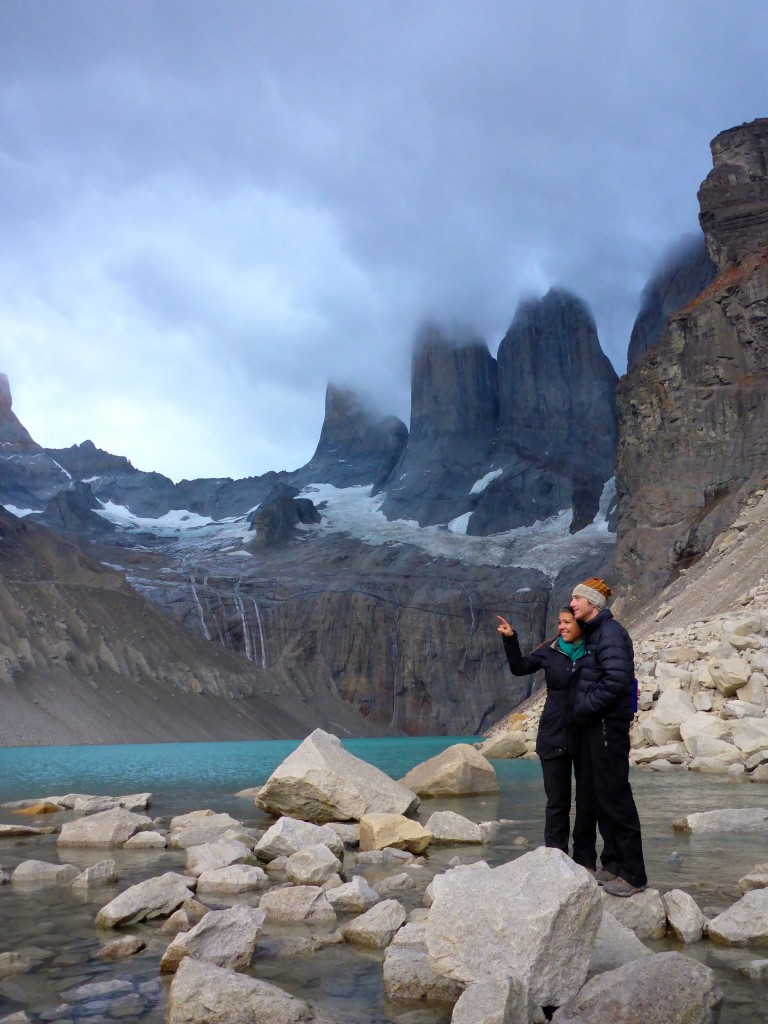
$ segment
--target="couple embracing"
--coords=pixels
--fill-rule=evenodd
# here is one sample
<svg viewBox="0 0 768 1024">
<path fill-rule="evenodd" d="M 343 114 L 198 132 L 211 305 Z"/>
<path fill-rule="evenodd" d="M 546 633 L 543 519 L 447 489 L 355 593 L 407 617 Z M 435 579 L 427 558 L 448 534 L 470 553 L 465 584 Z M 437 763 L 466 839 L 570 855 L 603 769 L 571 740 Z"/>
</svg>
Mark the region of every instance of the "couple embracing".
<svg viewBox="0 0 768 1024">
<path fill-rule="evenodd" d="M 541 760 L 546 797 L 545 845 L 569 852 L 572 770 L 576 780 L 576 811 L 573 832 L 573 859 L 591 872 L 610 895 L 629 897 L 645 889 L 647 883 L 639 818 L 629 782 L 629 729 L 635 710 L 634 652 L 630 635 L 605 606 L 612 592 L 603 580 L 592 577 L 574 588 L 569 606 L 560 610 L 557 638 L 543 643 L 524 658 L 514 629 L 499 615 L 506 656 L 513 675 L 525 675 L 544 669 L 547 691 L 535 748 Z M 596 833 L 598 826 L 603 840 L 601 867 L 597 868 Z"/>
</svg>

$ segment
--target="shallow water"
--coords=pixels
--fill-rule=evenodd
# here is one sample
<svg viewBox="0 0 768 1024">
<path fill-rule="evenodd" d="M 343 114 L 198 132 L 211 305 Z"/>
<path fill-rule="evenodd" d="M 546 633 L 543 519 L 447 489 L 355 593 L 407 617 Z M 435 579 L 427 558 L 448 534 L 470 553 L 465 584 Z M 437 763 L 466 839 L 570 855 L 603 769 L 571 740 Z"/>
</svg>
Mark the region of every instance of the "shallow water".
<svg viewBox="0 0 768 1024">
<path fill-rule="evenodd" d="M 32 972 L 0 979 L 0 1016 L 21 1008 L 46 1021 L 118 1020 L 156 1024 L 164 1020 L 166 992 L 171 979 L 159 976 L 158 961 L 167 944 L 156 923 L 99 934 L 92 923 L 97 910 L 128 885 L 155 874 L 184 868 L 183 851 L 66 850 L 59 859 L 54 837 L 0 840 L 0 862 L 7 871 L 27 858 L 71 862 L 83 867 L 111 855 L 118 862 L 119 886 L 81 895 L 70 889 L 0 887 L 0 952 L 37 946 L 46 956 Z M 151 815 L 165 817 L 202 807 L 228 812 L 248 824 L 265 828 L 269 820 L 247 799 L 233 796 L 238 789 L 261 784 L 297 743 L 285 741 L 275 742 L 0 749 L 0 801 L 73 792 L 112 793 L 153 792 Z M 721 807 L 768 806 L 768 788 L 721 777 L 678 772 L 633 771 L 632 781 L 642 821 L 650 884 L 662 890 L 679 887 L 691 892 L 706 914 L 716 913 L 739 898 L 738 879 L 756 864 L 768 860 L 767 834 L 687 836 L 672 831 L 672 821 L 690 812 Z M 380 956 L 333 945 L 315 953 L 281 958 L 256 952 L 252 973 L 324 1006 L 340 1018 L 366 1024 L 442 1024 L 450 1020 L 450 1008 L 392 1004 L 383 998 Z M 427 880 L 457 854 L 465 863 L 481 857 L 496 865 L 526 852 L 513 841 L 523 836 L 531 847 L 541 842 L 544 797 L 538 761 L 495 761 L 501 791 L 497 796 L 424 801 L 422 818 L 439 809 L 452 809 L 475 820 L 506 819 L 492 843 L 479 850 L 468 847 L 436 847 L 418 878 Z M 738 964 L 768 955 L 766 949 L 722 949 L 705 942 L 684 949 L 713 967 L 726 994 L 720 1024 L 768 1023 L 768 988 L 738 975 Z M 456 741 L 455 737 L 347 740 L 345 747 L 396 777 Z M 67 1005 L 66 992 L 76 984 L 114 979 L 128 980 L 134 986 L 129 995 Z M 148 948 L 139 955 L 110 964 L 93 958 L 103 941 L 129 931 L 142 936 Z M 65 815 L 30 822 L 0 808 L 0 820 L 44 824 L 59 823 Z M 675 871 L 667 862 L 672 850 L 681 853 L 683 862 Z M 420 902 L 419 893 L 407 892 L 402 900 L 408 909 Z M 212 907 L 227 906 L 225 897 L 205 900 Z M 673 942 L 648 943 L 657 949 L 677 948 Z M 368 868 L 365 875 L 374 882 L 378 875 Z"/>
</svg>

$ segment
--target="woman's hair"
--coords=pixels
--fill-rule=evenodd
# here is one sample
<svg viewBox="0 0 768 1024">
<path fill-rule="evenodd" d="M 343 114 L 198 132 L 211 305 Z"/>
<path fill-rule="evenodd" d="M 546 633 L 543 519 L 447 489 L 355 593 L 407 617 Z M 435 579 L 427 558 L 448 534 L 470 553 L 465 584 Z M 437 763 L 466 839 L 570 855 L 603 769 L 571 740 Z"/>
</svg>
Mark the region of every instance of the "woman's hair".
<svg viewBox="0 0 768 1024">
<path fill-rule="evenodd" d="M 575 618 L 575 614 L 570 606 L 564 606 L 559 610 L 559 615 L 565 613 L 569 614 Z"/>
</svg>

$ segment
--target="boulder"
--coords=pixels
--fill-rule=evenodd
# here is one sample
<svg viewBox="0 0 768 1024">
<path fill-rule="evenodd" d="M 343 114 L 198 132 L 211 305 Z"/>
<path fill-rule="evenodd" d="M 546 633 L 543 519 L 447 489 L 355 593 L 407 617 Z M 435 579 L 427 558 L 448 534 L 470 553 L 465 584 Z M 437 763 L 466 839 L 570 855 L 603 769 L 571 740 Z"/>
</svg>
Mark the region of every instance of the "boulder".
<svg viewBox="0 0 768 1024">
<path fill-rule="evenodd" d="M 719 809 L 702 812 L 696 812 L 674 822 L 673 826 L 676 831 L 691 833 L 735 832 L 733 833 L 768 831 L 768 809 L 747 807 L 749 808 Z"/>
<path fill-rule="evenodd" d="M 612 896 L 601 889 L 601 895 L 610 913 L 621 923 L 632 930 L 639 939 L 660 939 L 666 935 L 666 914 L 660 893 L 654 889 L 648 889 L 636 894 L 630 899 Z"/>
<path fill-rule="evenodd" d="M 344 848 L 343 842 L 336 831 L 329 825 L 320 826 L 301 820 L 286 816 L 281 818 L 267 830 L 255 846 L 254 852 L 261 860 L 270 861 L 280 856 L 288 857 L 301 850 L 321 843 L 328 847 L 337 858 L 343 858 Z"/>
<path fill-rule="evenodd" d="M 354 913 L 359 914 L 369 909 L 381 900 L 377 891 L 371 887 L 361 875 L 355 875 L 350 882 L 326 891 L 326 898 L 337 913 Z"/>
<path fill-rule="evenodd" d="M 118 879 L 116 863 L 113 859 L 108 858 L 90 866 L 73 878 L 71 884 L 72 888 L 82 888 L 86 889 L 95 888 L 116 883 Z"/>
<path fill-rule="evenodd" d="M 495 771 L 487 759 L 470 744 L 455 744 L 410 770 L 401 782 L 422 797 L 433 797 L 475 795 L 497 793 L 499 789 Z"/>
<path fill-rule="evenodd" d="M 741 750 L 744 755 L 749 756 L 755 754 L 768 746 L 768 719 L 747 718 L 733 723 L 733 742 Z"/>
<path fill-rule="evenodd" d="M 97 958 L 110 961 L 122 959 L 136 954 L 146 948 L 146 943 L 137 936 L 131 935 L 126 935 L 106 943 L 100 948 L 96 954 Z"/>
<path fill-rule="evenodd" d="M 688 753 L 685 745 L 681 742 L 674 742 L 659 746 L 642 748 L 630 751 L 630 761 L 636 764 L 640 764 L 649 763 L 655 760 L 664 759 L 672 763 L 680 763 L 687 757 Z"/>
<path fill-rule="evenodd" d="M 762 888 L 768 887 L 768 863 L 763 863 L 755 866 L 744 876 L 739 881 L 739 886 L 742 893 Z"/>
<path fill-rule="evenodd" d="M 412 876 L 404 872 L 391 876 L 389 876 L 375 883 L 374 887 L 380 898 L 385 899 L 399 894 L 405 889 L 416 889 L 416 883 Z"/>
<path fill-rule="evenodd" d="M 690 696 L 679 689 L 667 689 L 660 696 L 655 705 L 653 714 L 658 722 L 662 725 L 680 727 L 683 722 L 694 715 L 696 711 Z"/>
<path fill-rule="evenodd" d="M 186 869 L 188 873 L 196 877 L 207 871 L 229 866 L 235 863 L 241 862 L 251 855 L 249 848 L 239 841 L 223 838 L 213 843 L 208 843 L 187 848 Z"/>
<path fill-rule="evenodd" d="M 650 711 L 640 721 L 640 731 L 646 742 L 653 747 L 662 747 L 678 742 L 681 737 L 680 725 L 670 725 L 660 722 L 655 715 L 655 711 Z"/>
<path fill-rule="evenodd" d="M 167 839 L 165 835 L 157 831 L 142 831 L 134 835 L 123 844 L 123 849 L 158 849 L 165 848 L 167 844 Z"/>
<path fill-rule="evenodd" d="M 670 1024 L 710 1024 L 717 1019 L 717 1011 L 724 997 L 716 984 L 714 972 L 708 967 L 677 952 L 654 954 L 631 962 L 621 967 L 594 977 L 572 998 L 558 1009 L 552 1018 L 553 1024 Z"/>
<path fill-rule="evenodd" d="M 216 842 L 222 838 L 233 838 L 228 833 L 235 830 L 241 830 L 243 826 L 241 822 L 225 813 L 210 814 L 191 819 L 185 824 L 178 826 L 173 826 L 167 838 L 167 843 L 169 847 L 185 850 L 193 846 L 197 846 Z"/>
<path fill-rule="evenodd" d="M 211 1024 L 216 1021 L 232 1024 L 320 1024 L 331 1024 L 331 1019 L 323 1013 L 271 984 L 187 957 L 182 962 L 172 982 L 168 998 L 168 1024 Z"/>
<path fill-rule="evenodd" d="M 9 837 L 26 836 L 38 836 L 52 834 L 58 831 L 56 827 L 38 827 L 15 823 L 13 824 L 0 824 L 0 839 Z"/>
<path fill-rule="evenodd" d="M 512 759 L 525 755 L 527 751 L 527 744 L 524 734 L 518 730 L 509 732 L 499 733 L 486 740 L 479 748 L 480 753 L 487 759 Z"/>
<path fill-rule="evenodd" d="M 39 886 L 49 886 L 67 885 L 80 874 L 79 869 L 73 864 L 53 864 L 48 862 L 36 860 L 28 860 L 19 864 L 11 874 L 11 881 L 15 884 L 31 884 Z"/>
<path fill-rule="evenodd" d="M 398 814 L 376 812 L 363 815 L 360 820 L 359 833 L 359 845 L 362 852 L 387 848 L 401 849 L 418 855 L 424 851 L 432 840 L 432 834 L 417 822 Z"/>
<path fill-rule="evenodd" d="M 261 897 L 260 908 L 265 910 L 270 921 L 294 921 L 310 924 L 318 924 L 336 921 L 336 914 L 325 893 L 320 887 L 304 885 L 270 890 Z"/>
<path fill-rule="evenodd" d="M 684 743 L 689 752 L 692 753 L 692 746 L 695 742 L 695 737 L 703 735 L 719 740 L 732 742 L 732 735 L 733 723 L 726 722 L 711 714 L 701 711 L 686 719 L 681 725 L 680 732 Z"/>
<path fill-rule="evenodd" d="M 414 855 L 406 851 L 388 847 L 382 850 L 376 850 L 361 852 L 355 855 L 355 860 L 356 864 L 373 865 L 378 867 L 399 866 L 414 863 L 416 859 Z"/>
<path fill-rule="evenodd" d="M 425 828 L 432 834 L 434 843 L 442 844 L 463 843 L 482 843 L 486 841 L 486 837 L 481 827 L 463 816 L 451 811 L 439 811 L 432 814 L 426 823 Z"/>
<path fill-rule="evenodd" d="M 341 934 L 346 942 L 370 948 L 383 948 L 389 945 L 398 929 L 406 922 L 406 912 L 398 901 L 391 899 L 377 904 L 360 916 L 341 928 Z"/>
<path fill-rule="evenodd" d="M 688 749 L 694 758 L 707 758 L 712 757 L 723 758 L 729 764 L 734 763 L 744 757 L 741 751 L 731 743 L 700 732 L 690 737 L 688 744 Z"/>
<path fill-rule="evenodd" d="M 633 930 L 623 924 L 610 912 L 606 903 L 603 910 L 603 915 L 589 963 L 589 975 L 591 976 L 609 971 L 641 957 L 651 955 L 651 951 L 636 935 Z"/>
<path fill-rule="evenodd" d="M 197 880 L 197 888 L 199 892 L 222 893 L 238 893 L 256 891 L 267 888 L 269 881 L 266 873 L 257 866 L 242 864 L 236 864 L 203 872 Z"/>
<path fill-rule="evenodd" d="M 189 877 L 173 872 L 166 873 L 140 882 L 121 893 L 99 911 L 95 920 L 97 927 L 109 928 L 133 924 L 144 920 L 168 916 L 191 897 L 189 890 L 195 888 L 196 881 Z"/>
<path fill-rule="evenodd" d="M 383 965 L 384 990 L 387 998 L 397 1001 L 422 1000 L 444 1002 L 455 1002 L 462 990 L 461 984 L 436 973 L 430 964 L 424 938 L 425 922 L 408 923 L 399 929 L 386 950 Z"/>
<path fill-rule="evenodd" d="M 153 821 L 147 816 L 134 813 L 121 807 L 116 808 L 89 815 L 63 824 L 57 842 L 60 847 L 120 847 L 137 832 L 152 829 Z"/>
<path fill-rule="evenodd" d="M 742 687 L 748 683 L 751 672 L 750 664 L 738 657 L 721 659 L 710 659 L 707 664 L 710 675 L 718 690 L 726 697 L 732 697 Z"/>
<path fill-rule="evenodd" d="M 709 920 L 706 928 L 709 939 L 720 944 L 732 946 L 755 945 L 768 945 L 768 889 L 760 888 L 746 892 L 739 901 L 724 912 Z"/>
<path fill-rule="evenodd" d="M 519 981 L 511 977 L 473 983 L 462 993 L 455 1005 L 451 1019 L 451 1024 L 526 1024 L 535 1019 L 534 1013 L 536 1009 L 525 986 Z"/>
<path fill-rule="evenodd" d="M 256 798 L 257 805 L 268 812 L 318 822 L 358 820 L 366 813 L 379 812 L 405 814 L 419 806 L 416 795 L 378 769 L 347 752 L 337 737 L 318 729 L 313 732 L 271 775 Z"/>
<path fill-rule="evenodd" d="M 459 867 L 433 879 L 433 901 L 425 933 L 431 962 L 438 972 L 466 984 L 512 976 L 527 985 L 537 1006 L 559 1005 L 576 993 L 586 978 L 590 957 L 602 916 L 602 904 L 594 878 L 559 850 L 542 847 L 491 870 L 486 864 Z"/>
<path fill-rule="evenodd" d="M 342 863 L 325 844 L 319 843 L 300 850 L 288 857 L 285 866 L 285 872 L 289 880 L 297 885 L 321 885 L 342 870 Z"/>
<path fill-rule="evenodd" d="M 266 918 L 265 910 L 242 905 L 237 905 L 226 910 L 211 911 L 189 931 L 179 933 L 170 943 L 160 961 L 160 970 L 166 972 L 175 972 L 185 956 L 234 971 L 243 970 L 249 966 Z"/>
<path fill-rule="evenodd" d="M 680 941 L 687 944 L 697 942 L 702 939 L 706 919 L 693 898 L 687 893 L 678 889 L 668 891 L 662 898 L 667 918 L 668 930 Z"/>
</svg>

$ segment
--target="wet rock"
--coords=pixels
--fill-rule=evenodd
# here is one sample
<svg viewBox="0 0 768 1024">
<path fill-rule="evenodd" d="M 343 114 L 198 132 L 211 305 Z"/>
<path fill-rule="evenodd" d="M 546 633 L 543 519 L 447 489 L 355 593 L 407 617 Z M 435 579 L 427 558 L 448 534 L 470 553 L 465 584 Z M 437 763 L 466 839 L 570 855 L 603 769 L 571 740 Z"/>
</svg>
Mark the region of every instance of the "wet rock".
<svg viewBox="0 0 768 1024">
<path fill-rule="evenodd" d="M 70 1002 L 83 1002 L 106 997 L 124 995 L 134 992 L 134 985 L 129 981 L 117 979 L 94 982 L 73 987 L 62 992 L 62 997 Z"/>
<path fill-rule="evenodd" d="M 345 820 L 360 820 L 364 814 L 376 811 L 404 814 L 419 805 L 415 794 L 390 778 L 378 769 L 345 751 L 338 738 L 318 729 L 313 732 L 270 776 L 256 800 L 258 806 L 270 812 L 318 822 Z"/>
<path fill-rule="evenodd" d="M 527 751 L 527 745 L 524 734 L 517 730 L 494 735 L 485 741 L 479 748 L 481 754 L 488 759 L 513 759 L 525 755 Z"/>
<path fill-rule="evenodd" d="M 60 847 L 118 847 L 137 832 L 151 829 L 153 824 L 150 818 L 144 815 L 136 814 L 121 807 L 117 807 L 62 824 L 57 843 Z"/>
<path fill-rule="evenodd" d="M 146 948 L 146 943 L 137 936 L 127 935 L 113 940 L 103 945 L 95 955 L 100 959 L 111 961 L 121 959 L 134 955 Z"/>
<path fill-rule="evenodd" d="M 35 827 L 22 824 L 0 824 L 0 838 L 23 836 L 29 836 L 53 834 L 59 830 L 55 827 Z"/>
<path fill-rule="evenodd" d="M 361 852 L 354 856 L 357 864 L 381 866 L 401 865 L 413 863 L 416 859 L 413 854 L 406 851 L 388 847 L 382 850 L 377 850 Z"/>
<path fill-rule="evenodd" d="M 390 876 L 375 883 L 374 887 L 380 898 L 383 899 L 396 895 L 404 890 L 417 888 L 416 883 L 412 876 L 404 872 L 393 876 Z"/>
<path fill-rule="evenodd" d="M 406 911 L 398 901 L 391 899 L 379 903 L 340 929 L 346 942 L 370 948 L 383 948 L 389 945 L 398 929 L 406 922 Z"/>
<path fill-rule="evenodd" d="M 111 928 L 135 923 L 139 921 L 168 916 L 191 897 L 189 890 L 195 888 L 196 880 L 173 872 L 163 874 L 141 882 L 124 891 L 99 911 L 95 920 L 97 927 Z"/>
<path fill-rule="evenodd" d="M 50 800 L 46 799 L 32 803 L 23 802 L 24 806 L 12 809 L 14 814 L 29 816 L 35 816 L 52 813 L 58 813 L 63 809 L 61 805 Z"/>
<path fill-rule="evenodd" d="M 489 761 L 472 746 L 468 744 L 455 744 L 434 757 L 416 766 L 407 773 L 401 782 L 422 797 L 477 795 L 498 792 L 498 783 L 495 771 Z"/>
<path fill-rule="evenodd" d="M 109 858 L 90 866 L 72 879 L 71 884 L 73 888 L 78 888 L 90 889 L 113 884 L 118 881 L 117 865 L 113 859 Z"/>
<path fill-rule="evenodd" d="M 651 950 L 641 942 L 633 930 L 623 924 L 604 906 L 602 919 L 589 962 L 589 975 L 591 976 L 615 969 L 641 957 L 651 955 Z"/>
<path fill-rule="evenodd" d="M 165 835 L 156 831 L 144 831 L 136 834 L 126 841 L 123 845 L 123 849 L 141 849 L 164 848 L 167 846 L 167 839 Z"/>
<path fill-rule="evenodd" d="M 749 891 L 735 904 L 724 912 L 712 918 L 707 925 L 707 935 L 714 942 L 725 945 L 738 946 L 754 944 L 759 945 L 768 944 L 768 889 L 761 888 Z"/>
<path fill-rule="evenodd" d="M 341 870 L 342 864 L 326 845 L 319 843 L 300 850 L 288 857 L 285 866 L 285 872 L 289 880 L 298 885 L 322 885 Z"/>
<path fill-rule="evenodd" d="M 609 912 L 621 923 L 632 930 L 639 939 L 658 939 L 666 936 L 666 913 L 659 891 L 654 889 L 647 889 L 629 898 L 613 897 L 601 889 L 600 893 Z"/>
<path fill-rule="evenodd" d="M 720 809 L 702 812 L 696 812 L 674 822 L 673 828 L 677 831 L 694 833 L 735 832 L 733 833 L 768 831 L 768 810 L 763 808 L 755 808 Z"/>
<path fill-rule="evenodd" d="M 432 834 L 417 822 L 398 814 L 377 812 L 364 815 L 360 820 L 359 833 L 360 850 L 364 852 L 389 848 L 401 849 L 416 854 L 422 853 L 428 846 L 432 839 Z"/>
<path fill-rule="evenodd" d="M 19 1011 L 0 1018 L 0 1024 L 31 1024 L 32 1018 L 24 1011 Z"/>
<path fill-rule="evenodd" d="M 737 968 L 739 972 L 752 980 L 763 981 L 768 980 L 768 959 L 756 959 L 742 965 Z"/>
<path fill-rule="evenodd" d="M 553 1024 L 646 1024 L 711 1024 L 723 998 L 711 969 L 679 953 L 656 953 L 595 977 L 553 1015 Z"/>
<path fill-rule="evenodd" d="M 196 818 L 190 818 L 186 823 L 174 824 L 177 819 L 173 819 L 171 823 L 171 831 L 167 838 L 167 845 L 172 848 L 183 849 L 215 842 L 222 838 L 227 838 L 227 833 L 231 830 L 240 830 L 243 823 L 225 813 L 200 815 Z"/>
<path fill-rule="evenodd" d="M 160 933 L 174 936 L 178 933 L 187 931 L 201 920 L 209 911 L 208 907 L 196 900 L 189 899 L 160 926 Z"/>
<path fill-rule="evenodd" d="M 186 958 L 179 967 L 171 986 L 168 999 L 168 1024 L 209 1024 L 213 1021 L 226 1021 L 230 1024 L 247 1024 L 258 1021 L 262 1024 L 311 1024 L 332 1024 L 331 1018 L 269 983 Z"/>
<path fill-rule="evenodd" d="M 384 990 L 387 998 L 397 1001 L 420 1000 L 454 1002 L 461 993 L 463 986 L 436 973 L 430 964 L 424 938 L 424 923 L 406 923 L 396 934 L 386 950 L 383 965 Z"/>
<path fill-rule="evenodd" d="M 164 972 L 175 972 L 185 957 L 191 957 L 196 960 L 234 971 L 243 970 L 250 965 L 256 945 L 261 935 L 266 916 L 265 910 L 239 905 L 226 910 L 210 912 L 190 931 L 179 933 L 168 946 L 160 961 L 160 969 Z"/>
<path fill-rule="evenodd" d="M 186 853 L 186 869 L 189 874 L 198 877 L 205 872 L 243 861 L 250 856 L 251 852 L 249 848 L 239 841 L 223 838 L 213 843 L 208 843 L 197 846 L 188 847 Z"/>
<path fill-rule="evenodd" d="M 18 974 L 24 974 L 31 970 L 34 966 L 34 961 L 20 951 L 9 951 L 0 953 L 0 977 L 6 977 Z"/>
<path fill-rule="evenodd" d="M 356 875 L 351 881 L 336 888 L 326 892 L 327 899 L 337 913 L 361 913 L 369 909 L 381 900 L 379 893 L 373 888 L 368 883 L 362 876 Z"/>
<path fill-rule="evenodd" d="M 308 924 L 318 924 L 336 921 L 336 914 L 325 893 L 319 886 L 295 886 L 289 888 L 275 889 L 267 892 L 261 897 L 260 907 L 265 910 L 270 921 L 296 921 Z"/>
<path fill-rule="evenodd" d="M 687 893 L 676 888 L 664 894 L 662 898 L 669 930 L 677 939 L 684 943 L 692 943 L 701 941 L 706 919 L 693 898 Z"/>
<path fill-rule="evenodd" d="M 756 889 L 768 887 L 768 863 L 764 863 L 755 866 L 744 876 L 739 881 L 739 887 L 742 893 Z"/>
<path fill-rule="evenodd" d="M 289 857 L 300 850 L 322 843 L 339 859 L 343 858 L 344 847 L 343 842 L 336 831 L 329 825 L 320 826 L 288 816 L 284 816 L 268 829 L 255 846 L 255 855 L 263 860 L 270 861 L 281 856 Z"/>
<path fill-rule="evenodd" d="M 267 876 L 263 870 L 256 866 L 241 864 L 235 864 L 225 867 L 206 871 L 199 876 L 197 886 L 199 892 L 238 893 L 262 890 L 269 884 Z"/>
<path fill-rule="evenodd" d="M 19 864 L 11 874 L 11 881 L 15 884 L 22 884 L 45 886 L 55 886 L 69 884 L 79 873 L 79 869 L 73 864 L 54 864 L 47 862 L 35 860 L 28 860 Z"/>
<path fill-rule="evenodd" d="M 534 1019 L 535 1007 L 524 984 L 518 980 L 511 977 L 474 983 L 465 990 L 456 1002 L 451 1019 L 451 1024 L 527 1024 Z"/>
<path fill-rule="evenodd" d="M 433 813 L 427 821 L 425 826 L 427 830 L 433 834 L 433 843 L 482 843 L 486 841 L 484 830 L 479 825 L 452 811 L 441 811 Z"/>
<path fill-rule="evenodd" d="M 343 822 L 329 822 L 327 827 L 333 829 L 341 839 L 346 849 L 354 848 L 359 845 L 359 826 L 355 824 Z M 768 760 L 768 754 L 765 759 Z"/>
<path fill-rule="evenodd" d="M 537 1005 L 559 1005 L 576 993 L 587 975 L 590 955 L 602 919 L 602 907 L 597 885 L 588 873 L 558 850 L 541 847 L 493 870 L 485 864 L 458 867 L 432 880 L 434 898 L 425 934 L 431 962 L 438 972 L 466 984 L 512 976 L 527 984 Z"/>
</svg>

